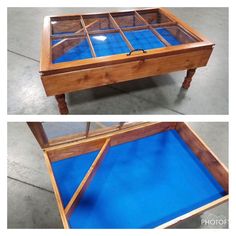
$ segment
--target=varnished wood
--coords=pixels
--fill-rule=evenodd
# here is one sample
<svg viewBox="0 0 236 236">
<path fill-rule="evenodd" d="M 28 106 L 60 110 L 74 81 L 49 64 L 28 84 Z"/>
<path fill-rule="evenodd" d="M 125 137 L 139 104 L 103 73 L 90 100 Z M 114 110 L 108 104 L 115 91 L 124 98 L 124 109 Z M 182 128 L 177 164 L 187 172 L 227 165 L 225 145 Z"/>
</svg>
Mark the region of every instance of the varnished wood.
<svg viewBox="0 0 236 236">
<path fill-rule="evenodd" d="M 53 138 L 49 140 L 49 146 L 54 146 L 59 144 L 63 144 L 65 141 L 66 139 L 69 142 L 77 141 L 82 139 L 86 139 L 87 138 L 86 134 L 79 132 L 80 133 L 75 132 L 77 133 L 73 134 L 57 137 Z"/>
<path fill-rule="evenodd" d="M 92 56 L 95 57 L 96 57 L 96 54 L 91 41 L 90 37 L 85 24 L 82 15 L 81 17 L 81 23 L 85 32 L 87 37 L 87 41 L 88 41 Z"/>
<path fill-rule="evenodd" d="M 53 171 L 51 165 L 51 164 L 46 152 L 44 152 L 45 162 L 47 167 L 51 182 L 52 186 L 55 196 L 58 207 L 62 221 L 63 225 L 65 229 L 69 228 L 69 226 L 66 215 L 64 209 L 61 197 L 61 195 L 58 188 Z"/>
<path fill-rule="evenodd" d="M 148 26 L 146 25 L 142 25 L 138 26 L 126 27 L 122 28 L 123 33 L 124 32 L 129 31 L 134 31 L 148 29 Z"/>
<path fill-rule="evenodd" d="M 42 148 L 48 147 L 49 145 L 48 139 L 43 127 L 42 123 L 38 122 L 27 122 L 27 123 L 33 134 L 40 146 Z"/>
<path fill-rule="evenodd" d="M 176 21 L 180 27 L 184 28 L 190 35 L 191 33 L 191 36 L 199 40 L 200 41 L 208 43 L 210 43 L 210 42 L 207 38 L 197 31 L 191 27 L 179 18 L 172 14 L 168 9 L 164 8 L 160 8 L 160 12 L 164 14 L 173 21 Z"/>
<path fill-rule="evenodd" d="M 69 217 L 77 205 L 82 195 L 85 191 L 92 179 L 100 165 L 102 161 L 105 157 L 110 147 L 110 139 L 107 139 L 104 144 L 102 148 L 97 156 L 93 162 L 91 166 L 85 176 L 81 182 L 79 186 L 73 195 L 71 199 L 67 205 L 65 209 L 65 213 L 67 217 Z"/>
<path fill-rule="evenodd" d="M 55 96 L 56 99 L 58 103 L 58 107 L 60 112 L 60 114 L 68 114 L 69 110 L 68 112 L 68 108 L 65 100 L 65 94 L 59 94 Z"/>
<path fill-rule="evenodd" d="M 92 68 L 88 70 L 82 70 L 54 75 L 42 76 L 42 81 L 47 95 L 50 96 L 58 94 L 71 92 L 91 88 L 102 86 L 110 84 L 142 78 L 152 76 L 159 75 L 170 72 L 189 69 L 195 67 L 201 67 L 206 65 L 210 55 L 213 49 L 206 49 L 185 53 L 178 55 L 173 55 L 152 59 L 140 60 L 132 62 L 113 65 L 104 67 L 100 67 Z"/>
<path fill-rule="evenodd" d="M 109 17 L 114 27 L 119 30 L 120 33 L 122 37 L 126 43 L 130 50 L 134 50 L 133 46 L 131 44 L 127 38 L 122 30 L 114 19 L 111 15 L 110 13 L 109 16 Z"/>
<path fill-rule="evenodd" d="M 84 33 L 81 32 L 84 32 L 84 28 L 81 29 L 72 34 L 66 34 L 68 35 L 62 34 L 64 35 L 58 35 L 52 36 L 52 39 L 63 39 L 57 43 L 53 45 L 52 44 L 52 49 L 55 50 L 60 50 L 59 46 L 69 40 L 67 39 L 70 38 L 75 38 L 76 36 L 80 36 L 84 37 Z M 89 24 L 90 25 L 85 26 L 86 29 L 97 23 L 97 21 L 95 21 Z"/>
<path fill-rule="evenodd" d="M 46 67 L 47 63 L 45 63 L 45 66 L 40 66 L 40 71 L 46 74 L 52 72 L 56 70 L 61 70 L 65 71 L 67 68 L 74 69 L 84 67 L 88 67 L 98 63 L 104 62 L 102 63 L 109 64 L 114 61 L 121 62 L 121 60 L 129 61 L 133 59 L 135 57 L 126 58 L 128 57 L 113 55 L 115 56 L 110 56 L 103 58 L 97 58 L 95 62 L 91 59 L 87 59 L 78 61 L 73 61 L 64 63 L 50 64 Z M 184 28 L 187 29 L 188 33 L 189 33 L 197 37 L 201 43 L 196 44 L 181 45 L 175 48 L 179 50 L 194 49 L 195 46 L 199 47 L 200 45 L 209 46 L 213 46 L 213 44 L 209 42 L 206 38 L 200 35 L 197 31 L 193 30 L 176 17 L 170 16 L 174 20 L 171 22 L 177 22 L 178 26 L 180 26 L 184 25 Z M 158 49 L 154 51 L 152 50 L 153 53 L 157 56 L 159 56 L 157 54 L 169 51 L 168 47 L 166 48 Z M 48 40 L 43 40 L 42 43 L 42 48 L 46 47 L 47 41 Z M 169 11 L 163 10 L 165 9 L 160 9 L 161 12 L 164 12 L 164 14 L 170 14 Z M 44 34 L 44 39 L 46 39 L 46 35 L 49 30 L 47 29 L 47 32 L 45 29 Z M 45 58 L 48 59 L 45 57 L 41 57 L 42 62 Z M 70 16 L 64 16 L 62 18 L 70 17 Z M 145 54 L 147 55 L 141 55 L 144 56 L 146 57 L 150 55 Z M 45 23 L 45 28 L 47 28 L 47 26 Z M 77 16 L 72 15 L 70 15 L 73 17 Z M 152 9 L 155 10 L 157 9 Z M 133 11 L 128 11 L 131 12 Z M 98 15 L 100 14 L 95 14 Z M 44 64 L 43 62 L 42 65 Z"/>
<path fill-rule="evenodd" d="M 226 167 L 219 160 L 216 156 L 207 146 L 197 135 L 187 124 L 183 123 L 177 123 L 176 128 L 176 129 L 181 137 L 185 142 L 191 149 L 200 160 L 212 174 L 221 185 L 224 189 L 227 193 L 228 191 L 228 171 Z"/>
<path fill-rule="evenodd" d="M 55 60 L 71 49 L 76 46 L 84 40 L 85 40 L 86 36 L 84 34 L 84 36 L 73 38 L 68 38 L 64 40 L 60 43 L 57 44 L 56 47 L 52 47 L 52 58 L 53 62 Z"/>
<path fill-rule="evenodd" d="M 81 140 L 70 142 L 72 143 L 67 143 L 70 145 L 65 145 L 61 144 L 57 145 L 61 148 L 52 149 L 57 146 L 52 146 L 50 151 L 48 150 L 47 149 L 48 156 L 51 162 L 52 162 L 65 159 L 71 157 L 94 151 L 101 149 L 101 148 L 104 143 L 105 139 L 95 139 L 91 141 L 89 145 L 84 141 L 88 139 L 81 139 Z M 78 142 L 80 144 L 75 144 Z"/>
<path fill-rule="evenodd" d="M 104 134 L 94 137 L 89 137 L 83 140 L 67 143 L 67 141 L 63 144 L 45 148 L 45 158 L 51 180 L 55 194 L 60 214 L 65 228 L 69 228 L 67 220 L 73 210 L 79 202 L 80 198 L 83 194 L 104 157 L 110 146 L 112 146 L 131 141 L 144 137 L 145 137 L 171 129 L 176 129 L 176 130 L 184 141 L 212 174 L 228 194 L 228 170 L 214 153 L 207 146 L 187 124 L 181 122 L 177 122 L 141 123 L 123 130 L 118 127 L 124 122 L 120 122 L 120 124 L 117 128 L 117 130 L 110 133 Z M 101 149 L 98 155 L 73 196 L 66 208 L 64 210 L 63 206 L 58 188 L 53 173 L 50 162 L 53 161 L 63 159 L 70 156 L 80 155 L 81 154 Z M 228 195 L 220 198 L 194 210 L 157 227 L 158 228 L 167 228 L 172 227 L 178 223 L 199 214 L 228 200 Z M 32 132 L 35 128 L 33 126 Z M 38 136 L 38 132 L 36 136 Z"/>
<path fill-rule="evenodd" d="M 176 26 L 168 26 L 164 28 L 169 31 L 173 36 L 177 38 L 177 40 L 184 44 L 192 43 L 197 42 L 197 39 L 195 38 L 190 34 L 186 32 L 186 30 L 178 25 L 174 25 Z"/>
<path fill-rule="evenodd" d="M 182 85 L 182 86 L 184 89 L 188 89 L 189 88 L 193 77 L 196 71 L 196 69 L 188 69 L 187 72 L 187 74 Z"/>
<path fill-rule="evenodd" d="M 188 70 L 186 79 L 182 86 L 185 88 L 189 87 L 192 76 L 193 68 L 201 67 L 206 65 L 213 49 L 214 44 L 201 35 L 168 11 L 164 9 L 151 9 L 147 10 L 131 10 L 121 13 L 107 13 L 59 16 L 45 17 L 45 21 L 43 33 L 41 62 L 40 67 L 41 77 L 47 96 L 53 96 L 75 91 L 131 80 L 158 75 L 175 71 L 184 70 Z M 127 52 L 122 54 L 97 57 L 90 38 L 90 34 L 106 32 L 119 32 L 131 51 L 134 47 L 127 38 L 124 31 L 135 29 L 143 29 L 147 28 L 162 42 L 165 47 L 147 50 L 146 53 L 136 52 L 131 55 L 127 56 Z M 87 39 L 93 58 L 57 63 L 54 64 L 53 61 L 87 38 Z M 51 47 L 51 20 L 57 20 L 62 21 L 56 27 L 61 28 L 64 33 L 68 29 L 79 30 L 84 29 L 84 35 L 71 36 Z M 173 46 L 153 27 L 164 27 L 174 35 L 182 44 L 177 46 Z M 81 24 L 78 26 L 74 23 L 81 19 Z M 69 25 L 69 20 L 73 20 L 73 25 Z M 191 56 L 198 52 L 197 58 Z M 126 79 L 126 71 L 128 71 L 128 75 Z M 63 20 L 67 21 L 63 24 Z M 90 25 L 90 29 L 86 28 Z M 45 53 L 42 49 L 45 48 Z M 86 25 L 84 20 L 86 18 Z"/>
<path fill-rule="evenodd" d="M 50 139 L 48 142 L 49 144 L 49 146 L 53 146 L 65 143 L 69 143 L 84 139 L 85 139 L 89 137 L 94 137 L 107 133 L 113 132 L 121 128 L 116 126 L 111 126 L 107 127 L 100 122 L 94 122 L 101 127 L 101 128 L 94 130 L 89 131 L 88 135 L 81 133 L 81 132 L 73 134 L 66 135 Z M 126 123 L 122 125 L 121 129 L 124 129 L 139 125 L 140 123 L 144 124 L 146 122 L 133 122 L 131 123 Z"/>
<path fill-rule="evenodd" d="M 84 31 L 84 29 L 81 29 L 83 30 L 79 33 L 71 34 L 55 35 L 52 35 L 51 38 L 54 39 L 58 39 L 71 38 L 75 38 L 79 36 L 84 36 L 84 33 L 80 33 Z M 102 34 L 112 33 L 119 32 L 119 30 L 117 29 L 103 29 L 99 30 L 93 30 L 89 31 L 89 35 L 93 35 Z M 87 28 L 90 26 L 88 25 L 84 26 Z M 131 30 L 132 29 L 128 28 L 129 29 Z M 90 24 L 92 24 L 91 22 Z"/>
<path fill-rule="evenodd" d="M 65 72 L 70 72 L 78 70 L 88 69 L 110 65 L 113 65 L 121 63 L 137 61 L 138 60 L 142 60 L 160 57 L 172 55 L 180 55 L 183 53 L 192 52 L 204 49 L 209 49 L 213 50 L 212 44 L 207 44 L 203 42 L 196 42 L 194 43 L 189 43 L 185 45 L 180 45 L 171 47 L 167 47 L 156 49 L 151 49 L 146 53 L 137 53 L 139 54 L 134 53 L 128 57 L 126 53 L 124 54 L 120 54 L 111 56 L 97 57 L 96 60 L 86 59 L 78 61 L 64 62 L 53 64 L 49 71 L 41 71 L 41 76 L 52 75 L 59 74 Z"/>
<path fill-rule="evenodd" d="M 169 42 L 162 37 L 152 26 L 152 25 L 149 24 L 136 10 L 135 13 L 139 19 L 143 21 L 145 23 L 155 36 L 157 36 L 158 39 L 163 43 L 165 44 L 163 45 L 170 46 Z"/>
<path fill-rule="evenodd" d="M 159 28 L 172 26 L 176 26 L 177 24 L 178 23 L 174 21 L 172 22 L 168 22 L 156 24 L 152 24 L 152 27 L 155 28 Z"/>
<path fill-rule="evenodd" d="M 69 31 L 73 29 L 76 30 L 76 27 L 77 29 L 79 24 L 81 27 L 74 33 L 68 37 L 65 38 L 66 35 L 63 36 L 59 35 L 52 37 L 52 39 L 55 38 L 61 38 L 63 37 L 65 39 L 63 39 L 54 45 L 52 45 L 52 59 L 54 60 L 61 56 L 68 51 L 79 44 L 84 40 L 85 40 L 86 34 L 85 29 L 87 32 L 87 28 L 88 28 L 97 23 L 97 21 L 91 22 L 92 23 L 86 26 L 87 27 L 82 27 L 80 19 L 77 19 L 75 26 L 68 26 L 63 30 L 65 31 Z M 57 32 L 59 30 L 58 28 Z"/>
<path fill-rule="evenodd" d="M 185 221 L 186 220 L 188 220 L 193 217 L 199 215 L 208 210 L 226 202 L 229 200 L 229 195 L 227 195 L 225 196 L 220 198 L 203 206 L 189 212 L 185 214 L 167 222 L 155 228 L 161 229 L 172 228 L 178 224 Z"/>
<path fill-rule="evenodd" d="M 75 25 L 79 25 L 81 26 L 79 30 L 78 30 L 74 33 L 68 37 L 64 38 L 66 35 L 63 36 L 64 39 L 63 39 L 51 47 L 52 49 L 52 60 L 54 60 L 61 56 L 68 51 L 79 44 L 84 40 L 85 40 L 86 36 L 88 37 L 87 29 L 97 23 L 97 21 L 94 21 L 89 24 L 90 25 L 84 26 L 85 25 L 81 24 L 80 19 L 77 19 L 77 24 Z M 92 54 L 94 57 L 96 56 L 94 51 L 93 48 L 91 48 Z M 62 38 L 62 36 L 60 35 L 55 36 L 51 38 Z M 75 27 L 72 25 L 69 29 L 77 29 L 71 28 L 71 27 Z M 67 26 L 66 30 L 68 28 Z M 92 47 L 91 44 L 90 47 Z M 88 41 L 90 40 L 89 38 Z"/>
<path fill-rule="evenodd" d="M 122 143 L 131 141 L 148 136 L 171 129 L 175 127 L 175 122 L 166 122 L 164 123 L 146 123 L 124 129 L 117 129 L 112 132 L 106 133 L 85 139 L 65 144 L 58 145 L 54 147 L 50 147 L 46 149 L 49 157 L 52 162 L 75 156 L 94 151 L 99 150 L 106 139 L 111 138 L 111 146 L 117 145 Z"/>
<path fill-rule="evenodd" d="M 81 29 L 77 31 L 72 35 L 67 35 L 59 36 L 61 35 L 56 35 L 56 37 L 52 37 L 52 39 L 63 39 L 57 43 L 53 45 L 52 46 L 52 50 L 60 50 L 59 46 L 69 40 L 67 39 L 72 37 L 75 38 L 77 37 L 75 36 L 84 36 L 84 34 L 79 34 L 85 30 L 83 29 Z"/>
<path fill-rule="evenodd" d="M 83 13 L 82 17 L 84 18 L 85 25 L 89 24 L 90 22 L 94 20 L 98 20 L 100 22 L 96 25 L 93 26 L 95 27 L 92 27 L 91 31 L 96 30 L 112 29 L 109 19 L 108 12 L 107 14 L 97 15 L 98 14 L 84 15 Z"/>
<path fill-rule="evenodd" d="M 50 37 L 51 33 L 51 21 L 50 17 L 45 17 L 44 20 L 43 28 L 43 32 L 41 41 L 42 41 L 41 45 L 40 56 L 40 71 L 47 68 L 50 68 L 52 63 L 52 58 L 51 45 L 51 41 Z"/>
</svg>

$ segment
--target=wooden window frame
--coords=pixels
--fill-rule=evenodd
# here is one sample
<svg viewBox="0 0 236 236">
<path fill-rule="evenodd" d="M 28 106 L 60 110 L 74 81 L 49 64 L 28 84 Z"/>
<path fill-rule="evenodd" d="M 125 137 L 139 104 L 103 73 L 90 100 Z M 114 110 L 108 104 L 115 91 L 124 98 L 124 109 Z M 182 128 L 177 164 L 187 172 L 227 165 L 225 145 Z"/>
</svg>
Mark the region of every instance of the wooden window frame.
<svg viewBox="0 0 236 236">
<path fill-rule="evenodd" d="M 63 72 L 67 72 L 73 70 L 84 69 L 127 62 L 138 60 L 142 60 L 159 56 L 163 56 L 175 53 L 182 53 L 186 51 L 193 50 L 205 47 L 210 47 L 215 46 L 207 38 L 203 36 L 167 10 L 162 8 L 158 8 L 156 9 L 149 9 L 133 11 L 124 11 L 127 13 L 134 13 L 139 19 L 143 21 L 145 25 L 140 28 L 149 28 L 167 47 L 147 50 L 148 53 L 143 54 L 139 52 L 133 54 L 127 57 L 127 54 L 121 54 L 101 57 L 97 57 L 89 39 L 91 33 L 88 33 L 85 25 L 83 24 L 83 28 L 89 43 L 90 48 L 92 52 L 93 58 L 72 61 L 53 64 L 52 61 L 51 38 L 52 27 L 51 24 L 51 20 L 58 19 L 64 19 L 76 17 L 81 16 L 82 22 L 83 22 L 83 16 L 88 16 L 92 15 L 96 16 L 103 15 L 108 15 L 112 19 L 112 23 L 116 25 L 115 30 L 116 32 L 120 32 L 124 40 L 130 49 L 132 49 L 132 46 L 124 34 L 124 30 L 119 27 L 113 17 L 113 14 L 123 13 L 121 12 L 117 12 L 90 14 L 63 15 L 57 16 L 49 16 L 45 17 L 44 22 L 43 33 L 41 47 L 40 70 L 41 75 L 50 75 L 56 73 Z M 140 14 L 141 13 L 147 11 L 157 11 L 157 10 L 168 18 L 171 22 L 158 24 L 154 27 L 161 27 L 175 25 L 181 28 L 185 32 L 198 41 L 196 42 L 188 43 L 176 46 L 170 46 L 168 42 L 156 31 L 154 30 L 153 26 L 146 21 Z M 74 37 L 72 36 L 68 36 L 67 38 Z M 101 33 L 104 31 L 100 31 Z"/>
</svg>

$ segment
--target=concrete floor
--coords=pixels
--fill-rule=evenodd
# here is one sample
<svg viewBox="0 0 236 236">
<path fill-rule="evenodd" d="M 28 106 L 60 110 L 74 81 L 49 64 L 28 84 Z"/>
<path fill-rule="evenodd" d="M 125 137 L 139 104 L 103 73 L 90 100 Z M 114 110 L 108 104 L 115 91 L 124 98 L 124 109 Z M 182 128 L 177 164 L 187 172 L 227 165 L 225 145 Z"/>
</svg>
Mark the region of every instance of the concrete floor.
<svg viewBox="0 0 236 236">
<path fill-rule="evenodd" d="M 172 12 L 213 41 L 216 45 L 207 67 L 198 69 L 191 86 L 187 92 L 180 89 L 185 75 L 184 71 L 172 73 L 147 79 L 143 79 L 105 87 L 67 94 L 67 101 L 71 114 L 228 114 L 228 8 L 171 8 Z M 57 104 L 53 97 L 46 97 L 45 93 L 38 74 L 39 66 L 39 54 L 42 24 L 44 15 L 84 12 L 91 12 L 115 10 L 120 10 L 120 8 L 110 9 L 90 8 L 10 8 L 8 10 L 8 114 L 58 114 Z"/>
<path fill-rule="evenodd" d="M 38 144 L 34 138 L 26 123 L 8 123 L 8 228 L 62 228 L 62 224 L 61 221 L 47 171 L 46 168 L 42 152 Z M 191 126 L 217 155 L 226 166 L 228 166 L 228 123 L 190 123 Z M 195 217 L 174 227 L 179 228 L 217 228 L 212 226 L 207 226 L 201 225 L 201 219 L 213 214 L 217 216 L 225 216 L 228 220 L 228 203 L 223 203 L 225 204 L 216 207 L 206 212 L 199 217 Z M 49 131 L 51 136 L 55 136 L 55 129 L 51 128 Z M 228 224 L 216 227 L 227 228 Z"/>
</svg>

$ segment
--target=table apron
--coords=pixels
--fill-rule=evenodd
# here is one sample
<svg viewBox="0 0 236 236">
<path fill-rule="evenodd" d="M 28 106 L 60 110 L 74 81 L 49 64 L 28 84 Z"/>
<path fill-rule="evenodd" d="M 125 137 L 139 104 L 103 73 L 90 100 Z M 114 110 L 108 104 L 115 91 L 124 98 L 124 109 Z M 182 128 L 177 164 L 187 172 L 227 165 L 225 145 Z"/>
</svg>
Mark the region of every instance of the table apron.
<svg viewBox="0 0 236 236">
<path fill-rule="evenodd" d="M 52 96 L 60 94 L 92 88 L 121 82 L 153 76 L 155 76 L 171 72 L 206 66 L 210 56 L 212 52 L 212 48 L 201 48 L 201 49 L 188 52 L 185 52 L 173 55 L 165 56 L 149 59 L 135 61 L 129 62 L 106 66 L 91 68 L 92 69 L 77 70 L 69 72 L 61 73 L 50 75 L 42 75 L 41 77 L 47 96 Z"/>
</svg>

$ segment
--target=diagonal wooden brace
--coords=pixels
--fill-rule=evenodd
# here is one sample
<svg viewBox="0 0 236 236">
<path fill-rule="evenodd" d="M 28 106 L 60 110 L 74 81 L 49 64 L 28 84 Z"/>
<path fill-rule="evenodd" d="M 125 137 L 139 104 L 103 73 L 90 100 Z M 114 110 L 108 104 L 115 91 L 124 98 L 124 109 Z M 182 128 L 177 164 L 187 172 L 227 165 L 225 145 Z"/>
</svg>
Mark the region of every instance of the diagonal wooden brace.
<svg viewBox="0 0 236 236">
<path fill-rule="evenodd" d="M 97 23 L 98 23 L 98 20 L 95 20 L 95 21 L 91 23 L 79 30 L 74 33 L 74 38 L 70 38 L 71 37 L 65 38 L 63 39 L 54 45 L 52 47 L 52 56 L 53 60 L 54 60 L 61 56 L 65 53 L 72 48 L 76 46 L 83 40 L 86 38 L 86 34 L 82 35 L 78 33 L 85 33 L 84 30 L 87 29 Z M 79 38 L 75 38 L 76 36 Z"/>
<path fill-rule="evenodd" d="M 77 189 L 71 199 L 67 205 L 65 209 L 65 213 L 67 218 L 69 217 L 77 205 L 82 195 L 83 194 L 90 183 L 92 179 L 100 165 L 102 161 L 106 155 L 110 147 L 110 139 L 107 139 L 101 149 L 99 153 L 92 164 L 82 181 Z"/>
</svg>

